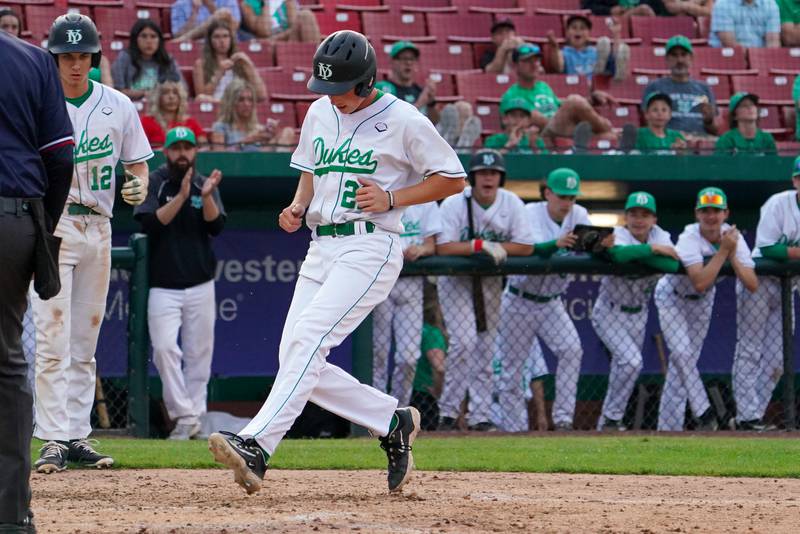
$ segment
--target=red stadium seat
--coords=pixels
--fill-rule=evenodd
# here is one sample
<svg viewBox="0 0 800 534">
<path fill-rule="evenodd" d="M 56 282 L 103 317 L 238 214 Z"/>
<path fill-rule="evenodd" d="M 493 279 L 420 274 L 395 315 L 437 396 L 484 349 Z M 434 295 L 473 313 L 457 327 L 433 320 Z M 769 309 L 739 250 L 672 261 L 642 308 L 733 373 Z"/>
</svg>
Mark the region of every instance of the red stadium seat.
<svg viewBox="0 0 800 534">
<path fill-rule="evenodd" d="M 309 108 L 312 102 L 306 101 L 299 101 L 294 103 L 296 111 L 297 121 L 297 125 L 302 125 Z"/>
<path fill-rule="evenodd" d="M 642 69 L 661 70 L 666 70 L 665 51 L 664 47 L 658 47 L 643 45 L 639 46 L 630 47 L 630 66 L 632 70 L 638 68 Z"/>
<path fill-rule="evenodd" d="M 257 68 L 264 67 L 270 67 L 274 66 L 274 53 L 273 55 L 272 41 L 252 39 L 251 40 L 239 43 L 239 50 L 245 52 L 251 59 Z M 309 65 L 310 63 L 310 55 L 309 57 Z"/>
<path fill-rule="evenodd" d="M 263 123 L 269 118 L 275 119 L 279 121 L 279 127 L 290 127 L 294 128 L 298 127 L 297 119 L 296 115 L 295 104 L 291 102 L 276 101 L 276 102 L 259 103 L 257 106 L 259 120 Z"/>
<path fill-rule="evenodd" d="M 622 81 L 610 81 L 607 91 L 615 97 L 622 104 L 631 104 L 635 105 L 640 103 L 646 86 L 658 77 L 640 75 L 636 75 Z"/>
<path fill-rule="evenodd" d="M 576 75 L 554 74 L 547 74 L 545 75 L 540 75 L 538 79 L 548 84 L 554 92 L 560 98 L 564 98 L 572 94 L 577 94 L 583 96 L 588 96 L 589 88 L 588 80 L 584 77 Z"/>
<path fill-rule="evenodd" d="M 723 75 L 702 75 L 697 78 L 709 85 L 718 103 L 727 103 L 731 95 L 731 84 L 729 76 Z"/>
<path fill-rule="evenodd" d="M 437 84 L 436 89 L 437 100 L 446 101 L 450 97 L 457 95 L 456 86 L 452 74 L 448 72 L 441 72 L 438 70 L 430 70 L 422 72 L 417 78 L 417 83 L 423 87 L 430 76 Z"/>
<path fill-rule="evenodd" d="M 800 73 L 800 48 L 752 48 L 748 50 L 749 66 L 759 71 L 761 75 L 765 75 L 774 70 L 791 71 Z"/>
<path fill-rule="evenodd" d="M 520 7 L 519 6 L 517 0 L 450 0 L 451 4 L 458 9 L 460 13 L 468 13 L 470 7 L 485 8 L 503 10 L 508 10 Z"/>
<path fill-rule="evenodd" d="M 728 47 L 723 48 L 701 47 L 695 47 L 693 54 L 693 72 L 700 73 L 705 69 L 717 72 L 736 71 L 745 71 L 748 67 L 744 49 L 738 47 L 734 48 Z"/>
<path fill-rule="evenodd" d="M 219 109 L 219 104 L 210 102 L 189 101 L 187 108 L 187 113 L 199 122 L 198 123 L 206 130 L 210 130 L 213 123 L 217 120 Z"/>
<path fill-rule="evenodd" d="M 565 11 L 576 11 L 581 10 L 581 0 L 520 0 L 520 6 L 525 8 L 529 14 L 533 15 L 537 9 L 547 9 Z"/>
<path fill-rule="evenodd" d="M 793 103 L 792 98 L 792 86 L 793 80 L 790 76 L 782 75 L 775 76 L 732 76 L 733 90 L 736 92 L 745 91 L 759 96 L 762 104 L 790 105 Z"/>
<path fill-rule="evenodd" d="M 464 43 L 422 43 L 417 45 L 420 52 L 419 71 L 443 71 L 448 72 L 474 69 L 471 45 Z M 388 67 L 392 64 L 389 52 L 391 48 L 390 42 L 376 48 L 378 64 L 381 68 Z"/>
<path fill-rule="evenodd" d="M 455 11 L 455 8 L 452 8 L 450 0 L 383 0 L 383 4 L 389 7 L 392 12 L 398 12 L 402 11 L 404 7 L 416 8 L 420 8 L 423 10 L 435 10 L 449 8 Z"/>
<path fill-rule="evenodd" d="M 340 30 L 350 30 L 358 32 L 362 31 L 361 22 L 358 12 L 342 11 L 331 12 L 323 11 L 315 13 L 320 30 L 323 35 L 328 35 Z"/>
<path fill-rule="evenodd" d="M 135 5 L 138 7 L 158 7 L 160 8 L 171 7 L 171 5 L 175 3 L 174 0 L 135 0 Z"/>
<path fill-rule="evenodd" d="M 643 39 L 644 44 L 650 44 L 654 38 L 667 39 L 675 35 L 683 35 L 688 38 L 694 38 L 696 34 L 695 29 L 695 23 L 693 18 L 688 16 L 660 17 L 652 17 L 632 16 L 630 19 L 632 37 L 638 37 Z"/>
<path fill-rule="evenodd" d="M 376 43 L 384 36 L 411 37 L 423 37 L 427 35 L 424 13 L 363 13 L 363 29 L 365 34 Z"/>
<path fill-rule="evenodd" d="M 480 118 L 483 133 L 492 134 L 501 132 L 503 129 L 501 118 L 499 112 L 499 103 L 480 102 L 475 105 L 474 110 L 475 114 Z"/>
<path fill-rule="evenodd" d="M 639 105 L 635 104 L 620 104 L 622 105 L 611 107 L 603 106 L 596 109 L 600 114 L 611 122 L 614 128 L 621 128 L 627 124 L 632 124 L 637 127 L 641 125 L 641 121 L 639 113 Z"/>
<path fill-rule="evenodd" d="M 41 40 L 46 37 L 55 18 L 63 14 L 65 10 L 61 7 L 50 5 L 43 5 L 27 4 L 24 9 L 25 17 L 26 29 L 31 32 L 34 38 Z M 73 10 L 88 13 L 88 8 L 70 8 Z"/>
<path fill-rule="evenodd" d="M 286 69 L 293 69 L 296 67 L 311 68 L 311 60 L 318 46 L 314 43 L 277 42 L 275 45 L 275 64 Z"/>
<path fill-rule="evenodd" d="M 194 88 L 193 67 L 187 66 L 180 66 L 179 69 L 187 88 L 189 97 L 194 98 L 196 94 Z"/>
<path fill-rule="evenodd" d="M 557 38 L 564 38 L 564 30 L 561 16 L 557 15 L 539 15 L 534 17 L 528 16 L 509 16 L 515 25 L 517 35 L 539 42 L 546 41 L 548 31 L 552 30 L 555 34 Z"/>
<path fill-rule="evenodd" d="M 795 131 L 796 123 L 796 111 L 794 106 L 781 106 L 781 112 L 782 122 L 783 126 L 793 132 Z"/>
<path fill-rule="evenodd" d="M 165 41 L 165 48 L 170 55 L 174 57 L 179 66 L 193 66 L 196 60 L 202 56 L 203 45 L 203 41 L 187 41 L 183 42 Z"/>
<path fill-rule="evenodd" d="M 437 37 L 441 40 L 459 40 L 483 42 L 490 41 L 492 21 L 492 15 L 488 13 L 453 14 L 433 13 L 427 13 L 428 33 Z"/>
<path fill-rule="evenodd" d="M 320 96 L 308 91 L 306 84 L 310 74 L 304 71 L 290 71 L 279 69 L 259 69 L 259 74 L 265 82 L 270 101 L 281 100 L 315 100 Z"/>
<path fill-rule="evenodd" d="M 465 72 L 456 74 L 456 82 L 458 94 L 465 100 L 474 104 L 478 101 L 499 101 L 502 96 L 514 82 L 516 78 L 512 75 L 500 74 L 494 74 L 479 72 Z"/>
<path fill-rule="evenodd" d="M 117 35 L 127 37 L 134 23 L 139 19 L 150 19 L 154 21 L 157 26 L 161 27 L 161 13 L 159 9 L 153 8 L 115 7 L 94 7 L 94 21 L 98 28 L 103 34 L 105 39 Z"/>
</svg>

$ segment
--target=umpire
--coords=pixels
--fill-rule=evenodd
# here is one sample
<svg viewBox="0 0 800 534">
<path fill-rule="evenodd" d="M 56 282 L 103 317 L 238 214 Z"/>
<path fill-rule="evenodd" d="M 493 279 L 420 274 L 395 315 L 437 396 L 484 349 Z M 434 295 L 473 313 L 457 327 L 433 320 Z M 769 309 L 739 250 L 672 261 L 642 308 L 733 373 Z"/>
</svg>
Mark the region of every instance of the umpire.
<svg viewBox="0 0 800 534">
<path fill-rule="evenodd" d="M 43 298 L 48 298 L 59 285 L 58 274 L 53 258 L 58 258 L 57 247 L 52 247 L 52 232 L 62 212 L 71 182 L 73 167 L 73 131 L 64 103 L 64 96 L 55 63 L 47 52 L 0 31 L 0 57 L 4 58 L 4 75 L 0 79 L 0 227 L 0 437 L 0 532 L 35 532 L 30 506 L 30 444 L 32 433 L 32 395 L 27 379 L 27 366 L 21 347 L 22 320 L 26 307 L 26 295 L 35 270 L 37 274 L 35 288 Z"/>
</svg>

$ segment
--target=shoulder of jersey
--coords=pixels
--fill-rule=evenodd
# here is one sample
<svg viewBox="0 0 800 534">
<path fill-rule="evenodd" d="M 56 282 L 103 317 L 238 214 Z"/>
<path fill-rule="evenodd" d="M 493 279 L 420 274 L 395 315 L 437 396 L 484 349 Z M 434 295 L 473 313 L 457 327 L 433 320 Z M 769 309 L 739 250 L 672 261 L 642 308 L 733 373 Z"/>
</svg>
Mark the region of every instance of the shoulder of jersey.
<svg viewBox="0 0 800 534">
<path fill-rule="evenodd" d="M 797 192 L 798 191 L 793 189 L 773 194 L 769 197 L 765 203 L 765 206 L 776 202 L 780 202 L 788 197 L 796 196 Z"/>
<path fill-rule="evenodd" d="M 118 105 L 126 107 L 133 107 L 135 111 L 135 106 L 128 96 L 110 86 L 97 82 L 92 82 L 95 84 L 103 91 L 102 98 Z"/>
<path fill-rule="evenodd" d="M 581 205 L 576 203 L 573 207 L 574 214 L 575 216 L 582 215 L 587 215 L 588 217 L 588 210 L 584 207 Z"/>
</svg>

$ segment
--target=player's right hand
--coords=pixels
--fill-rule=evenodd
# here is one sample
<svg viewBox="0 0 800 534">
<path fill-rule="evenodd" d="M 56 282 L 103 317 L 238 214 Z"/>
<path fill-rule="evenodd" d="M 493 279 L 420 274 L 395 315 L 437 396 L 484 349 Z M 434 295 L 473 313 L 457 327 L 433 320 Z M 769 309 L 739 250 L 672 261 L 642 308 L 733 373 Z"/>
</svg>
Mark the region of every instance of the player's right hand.
<svg viewBox="0 0 800 534">
<path fill-rule="evenodd" d="M 483 241 L 482 246 L 482 252 L 483 252 L 491 256 L 495 264 L 498 265 L 505 262 L 507 258 L 507 252 L 501 243 L 494 242 L 488 241 Z"/>
<path fill-rule="evenodd" d="M 279 226 L 287 232 L 292 233 L 298 230 L 302 224 L 302 220 L 305 210 L 300 204 L 295 203 L 283 209 L 279 216 Z"/>
<path fill-rule="evenodd" d="M 556 242 L 556 246 L 559 248 L 572 248 L 575 244 L 577 240 L 577 235 L 571 232 L 566 234 L 559 238 Z"/>
</svg>

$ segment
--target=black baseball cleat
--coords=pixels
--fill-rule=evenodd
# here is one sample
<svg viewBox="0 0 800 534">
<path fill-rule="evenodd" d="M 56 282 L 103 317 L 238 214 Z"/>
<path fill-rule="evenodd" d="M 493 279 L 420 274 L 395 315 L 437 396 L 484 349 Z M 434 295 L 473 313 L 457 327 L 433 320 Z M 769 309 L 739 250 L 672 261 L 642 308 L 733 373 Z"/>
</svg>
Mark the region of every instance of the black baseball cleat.
<svg viewBox="0 0 800 534">
<path fill-rule="evenodd" d="M 93 445 L 98 445 L 96 440 L 81 439 L 79 440 L 72 440 L 69 442 L 68 461 L 79 464 L 84 467 L 95 467 L 99 469 L 110 468 L 114 463 L 114 459 L 110 456 L 100 454 L 93 449 Z"/>
<path fill-rule="evenodd" d="M 755 420 L 741 421 L 735 422 L 735 429 L 740 431 L 761 432 L 765 432 L 774 431 L 778 428 L 774 425 L 767 424 L 760 420 L 756 419 Z"/>
<path fill-rule="evenodd" d="M 719 423 L 715 413 L 711 407 L 710 407 L 698 418 L 697 423 L 695 430 L 700 431 L 715 431 L 719 430 Z"/>
<path fill-rule="evenodd" d="M 454 431 L 458 430 L 456 419 L 450 417 L 442 416 L 439 421 L 437 428 L 438 431 Z"/>
<path fill-rule="evenodd" d="M 64 442 L 51 440 L 45 443 L 40 450 L 40 458 L 35 462 L 34 467 L 38 473 L 50 474 L 62 471 L 67 468 L 67 458 L 69 450 L 68 442 Z"/>
<path fill-rule="evenodd" d="M 496 432 L 498 429 L 492 422 L 488 421 L 484 421 L 473 425 L 471 425 L 467 428 L 471 431 L 488 432 Z"/>
<path fill-rule="evenodd" d="M 379 438 L 381 447 L 386 453 L 388 461 L 388 487 L 390 492 L 399 492 L 407 482 L 414 467 L 412 452 L 412 445 L 420 429 L 420 413 L 415 407 L 408 407 L 395 410 L 395 414 L 398 418 L 398 423 L 395 429 L 386 436 Z"/>
<path fill-rule="evenodd" d="M 626 431 L 627 429 L 623 424 L 621 420 L 617 420 L 604 417 L 603 422 L 601 428 L 601 432 L 609 432 Z"/>
<path fill-rule="evenodd" d="M 236 483 L 246 490 L 247 494 L 253 494 L 261 489 L 264 476 L 268 466 L 269 456 L 258 444 L 254 438 L 244 438 L 230 432 L 223 431 L 210 434 L 208 441 L 210 450 L 214 456 L 215 460 L 233 470 Z"/>
</svg>

